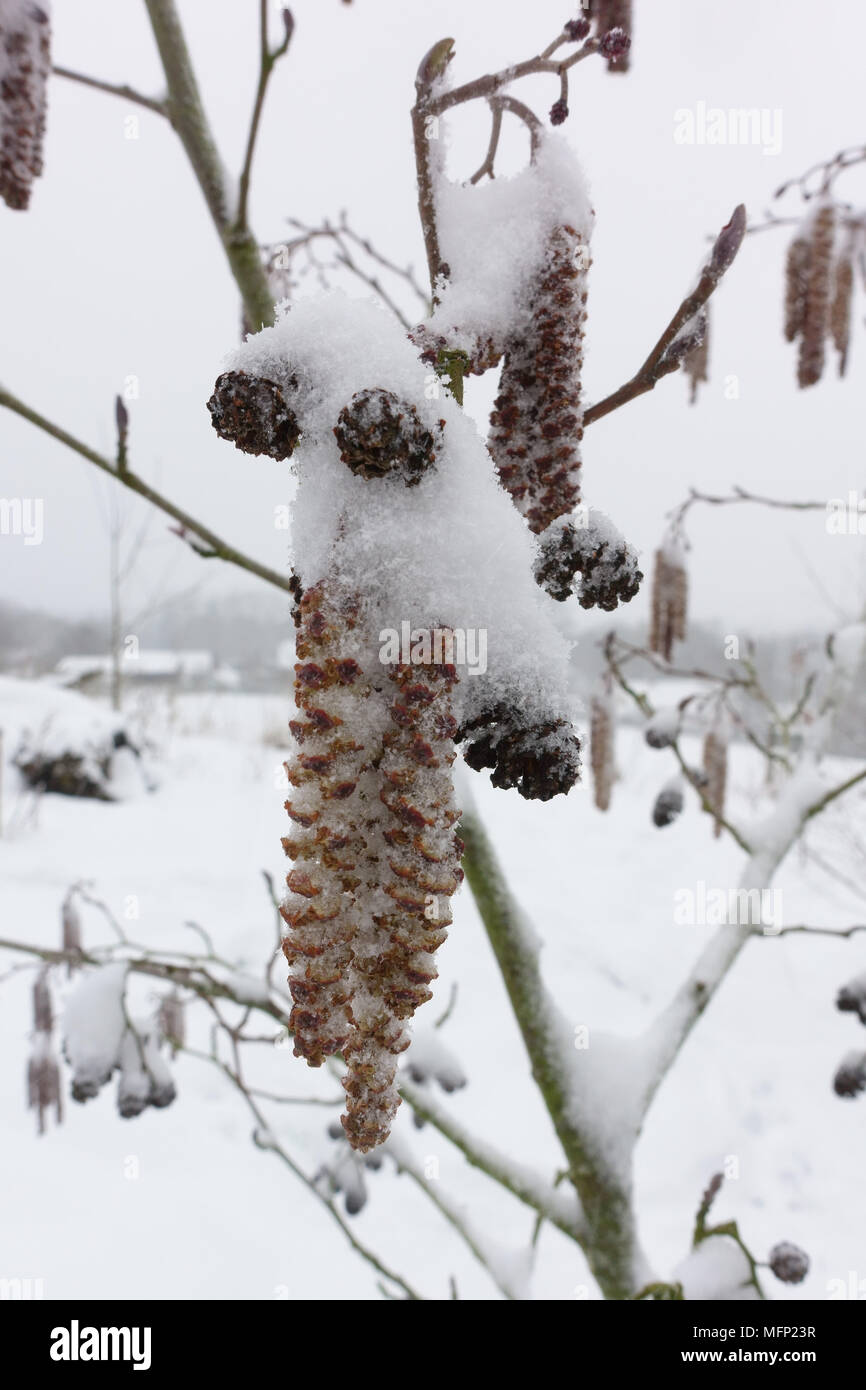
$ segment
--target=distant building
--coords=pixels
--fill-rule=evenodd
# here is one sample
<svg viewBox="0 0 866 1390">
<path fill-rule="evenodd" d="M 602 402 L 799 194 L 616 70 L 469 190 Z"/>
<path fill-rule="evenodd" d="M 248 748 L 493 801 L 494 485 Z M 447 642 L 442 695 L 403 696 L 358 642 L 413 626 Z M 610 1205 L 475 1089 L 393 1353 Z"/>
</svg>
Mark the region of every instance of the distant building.
<svg viewBox="0 0 866 1390">
<path fill-rule="evenodd" d="M 146 684 L 194 689 L 236 684 L 235 673 L 229 668 L 217 666 L 212 652 L 200 650 L 139 649 L 137 653 L 123 653 L 120 663 L 122 678 L 126 684 Z M 53 681 L 66 688 L 75 689 L 100 690 L 111 681 L 112 659 L 107 655 L 80 655 L 70 654 L 60 659 L 53 672 Z"/>
</svg>

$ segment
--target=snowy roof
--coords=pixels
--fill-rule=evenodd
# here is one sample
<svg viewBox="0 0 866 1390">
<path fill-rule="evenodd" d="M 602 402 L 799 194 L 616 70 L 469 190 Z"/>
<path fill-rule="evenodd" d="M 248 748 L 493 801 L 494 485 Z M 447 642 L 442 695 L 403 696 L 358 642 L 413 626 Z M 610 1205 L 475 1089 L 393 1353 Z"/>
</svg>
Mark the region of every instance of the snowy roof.
<svg viewBox="0 0 866 1390">
<path fill-rule="evenodd" d="M 121 659 L 121 668 L 127 675 L 156 676 L 196 676 L 208 674 L 214 669 L 214 657 L 209 651 L 201 650 L 141 649 L 134 655 L 124 654 Z M 56 664 L 55 673 L 66 680 L 76 680 L 92 673 L 105 673 L 111 669 L 111 657 L 107 655 L 66 655 Z"/>
</svg>

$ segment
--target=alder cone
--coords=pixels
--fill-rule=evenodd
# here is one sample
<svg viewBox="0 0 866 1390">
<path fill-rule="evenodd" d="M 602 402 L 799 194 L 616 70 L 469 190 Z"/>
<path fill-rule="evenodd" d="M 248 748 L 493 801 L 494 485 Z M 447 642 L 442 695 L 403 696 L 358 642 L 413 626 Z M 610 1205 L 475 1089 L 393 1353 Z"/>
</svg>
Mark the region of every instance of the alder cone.
<svg viewBox="0 0 866 1390">
<path fill-rule="evenodd" d="M 620 603 L 628 603 L 638 593 L 643 576 L 638 567 L 636 554 L 624 538 L 610 528 L 602 535 L 592 524 L 580 526 L 560 521 L 558 525 L 552 524 L 539 538 L 538 553 L 533 569 L 535 580 L 555 600 L 563 602 L 574 593 L 576 576 L 581 576 L 578 586 L 580 606 L 586 609 L 597 607 L 605 611 L 614 611 Z"/>
<path fill-rule="evenodd" d="M 357 475 L 369 480 L 393 474 L 400 475 L 408 487 L 417 484 L 427 469 L 433 466 L 442 430 L 440 424 L 437 437 L 423 423 L 414 405 L 400 400 L 395 393 L 381 388 L 358 391 L 341 411 L 333 431 L 341 451 L 341 460 Z"/>
<path fill-rule="evenodd" d="M 300 428 L 296 417 L 285 401 L 280 387 L 268 379 L 252 375 L 242 370 L 233 370 L 222 374 L 217 380 L 213 393 L 207 404 L 211 415 L 213 427 L 219 436 L 234 443 L 235 447 L 246 453 L 282 460 L 290 458 L 300 439 Z"/>
<path fill-rule="evenodd" d="M 500 789 L 516 789 L 524 799 L 546 801 L 559 794 L 567 794 L 580 778 L 580 741 L 568 721 L 554 714 L 531 722 L 523 721 L 513 708 L 503 703 L 498 703 L 460 725 L 456 740 L 465 744 L 463 755 L 467 765 L 477 771 L 491 769 L 491 784 Z"/>
<path fill-rule="evenodd" d="M 42 153 L 47 105 L 47 80 L 51 70 L 51 33 L 48 13 L 32 0 L 7 0 L 0 8 L 0 197 L 11 209 L 26 210 L 29 205 L 33 181 L 43 172 Z"/>
<path fill-rule="evenodd" d="M 583 408 L 581 404 L 581 375 L 587 291 L 585 273 L 589 265 L 588 252 L 583 236 L 565 223 L 552 231 L 531 299 L 530 314 L 524 331 L 508 346 L 490 424 L 488 443 L 500 480 L 535 533 L 543 532 L 556 518 L 574 510 L 580 498 L 580 443 L 583 433 Z"/>
<path fill-rule="evenodd" d="M 358 622 L 358 605 L 350 596 L 329 594 L 323 584 L 307 590 L 300 599 L 300 627 L 296 643 L 295 694 L 299 716 L 289 724 L 298 749 L 286 767 L 291 792 L 285 806 L 293 827 L 282 843 L 294 865 L 286 880 L 289 893 L 280 910 L 289 930 L 282 947 L 290 967 L 291 1015 L 295 1054 L 316 1067 L 344 1046 L 350 1030 L 352 943 L 361 919 L 361 904 L 368 876 L 366 821 L 361 782 L 378 751 L 358 731 L 365 702 L 371 697 L 370 683 L 356 660 L 345 652 L 346 640 Z"/>
<path fill-rule="evenodd" d="M 460 862 L 462 846 L 453 828 L 460 816 L 454 802 L 451 772 L 456 724 L 451 708 L 456 673 L 453 665 L 398 665 L 388 671 L 393 695 L 380 766 L 383 852 L 378 882 L 383 908 L 365 921 L 355 940 L 353 958 L 352 1031 L 342 1052 L 349 1068 L 343 1083 L 347 1093 L 347 1113 L 341 1120 L 352 1148 L 365 1152 L 386 1139 L 400 1101 L 395 1082 L 399 1055 L 410 1045 L 405 1023 L 432 995 L 429 986 L 436 977 L 434 952 L 444 942 L 451 919 L 450 900 L 463 877 Z"/>
</svg>

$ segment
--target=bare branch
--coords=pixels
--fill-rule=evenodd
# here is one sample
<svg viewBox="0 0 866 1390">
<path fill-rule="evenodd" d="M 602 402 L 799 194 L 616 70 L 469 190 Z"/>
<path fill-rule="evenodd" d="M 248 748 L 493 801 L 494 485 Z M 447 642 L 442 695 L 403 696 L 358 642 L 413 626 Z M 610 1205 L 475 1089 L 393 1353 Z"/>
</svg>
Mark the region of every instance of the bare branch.
<svg viewBox="0 0 866 1390">
<path fill-rule="evenodd" d="M 158 492 L 128 468 L 119 472 L 114 461 L 100 454 L 28 406 L 18 398 L 0 386 L 0 405 L 11 410 L 90 462 L 113 478 L 120 484 L 136 493 L 176 521 L 180 528 L 178 534 L 192 546 L 198 554 L 208 558 L 217 558 L 255 575 L 266 582 L 291 593 L 290 579 L 244 555 L 182 509 Z"/>
<path fill-rule="evenodd" d="M 148 96 L 125 84 L 116 84 L 55 64 L 52 69 L 55 75 L 91 88 L 117 96 L 131 103 L 139 105 L 167 119 L 171 120 L 168 104 L 164 99 Z"/>
<path fill-rule="evenodd" d="M 238 208 L 235 224 L 238 231 L 245 231 L 248 226 L 248 201 L 253 159 L 269 79 L 278 60 L 287 52 L 294 30 L 294 21 L 289 9 L 283 9 L 284 38 L 278 47 L 272 50 L 269 45 L 267 16 L 268 0 L 260 0 L 260 70 L 242 170 L 239 182 Z"/>
</svg>

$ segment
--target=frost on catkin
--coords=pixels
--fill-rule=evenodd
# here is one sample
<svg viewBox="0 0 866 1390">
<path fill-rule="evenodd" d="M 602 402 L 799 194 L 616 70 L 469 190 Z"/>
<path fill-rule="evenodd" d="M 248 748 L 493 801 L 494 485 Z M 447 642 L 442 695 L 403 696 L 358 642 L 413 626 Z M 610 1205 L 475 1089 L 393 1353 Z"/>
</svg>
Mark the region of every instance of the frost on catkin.
<svg viewBox="0 0 866 1390">
<path fill-rule="evenodd" d="M 703 769 L 706 780 L 704 790 L 705 799 L 714 811 L 714 835 L 717 839 L 721 835 L 722 827 L 721 819 L 724 815 L 724 811 L 727 777 L 728 755 L 727 739 L 719 729 L 713 729 L 705 737 L 703 747 Z"/>
<path fill-rule="evenodd" d="M 821 379 L 825 361 L 825 340 L 829 331 L 834 243 L 836 227 L 836 212 L 832 203 L 824 202 L 818 208 L 811 223 L 808 266 L 798 360 L 798 383 L 801 389 L 815 384 Z"/>
<path fill-rule="evenodd" d="M 666 661 L 670 661 L 674 642 L 685 640 L 688 586 L 687 576 L 682 551 L 677 541 L 669 541 L 656 552 L 653 574 L 651 598 L 651 619 L 649 648 L 663 657 Z"/>
<path fill-rule="evenodd" d="M 282 946 L 289 965 L 295 1054 L 316 1066 L 342 1048 L 348 1036 L 352 944 L 359 922 L 359 893 L 366 881 L 365 809 L 362 798 L 362 777 L 375 755 L 364 732 L 364 706 L 371 694 L 369 682 L 357 661 L 345 650 L 358 620 L 357 603 L 350 595 L 329 595 L 322 584 L 306 590 L 300 601 L 300 628 L 296 643 L 295 694 L 299 717 L 289 724 L 298 748 L 286 768 L 291 790 L 285 806 L 293 827 L 283 841 L 285 852 L 295 863 L 286 880 L 289 894 L 280 910 L 289 930 Z"/>
<path fill-rule="evenodd" d="M 614 773 L 614 720 L 612 699 L 607 695 L 599 695 L 592 699 L 590 729 L 590 755 L 594 801 L 597 808 L 602 811 L 609 810 Z"/>
<path fill-rule="evenodd" d="M 381 871 L 371 888 L 376 910 L 366 916 L 354 942 L 352 1014 L 353 1027 L 343 1052 L 349 1070 L 343 1081 L 347 1094 L 347 1114 L 341 1119 L 351 1146 L 364 1152 L 384 1142 L 400 1100 L 396 1086 L 397 1057 L 410 1045 L 404 1023 L 432 996 L 429 986 L 437 976 L 433 954 L 445 939 L 451 919 L 450 900 L 463 876 L 460 864 L 461 844 L 453 829 L 460 815 L 454 803 L 451 772 L 456 724 L 451 707 L 456 675 L 453 665 L 397 665 L 390 670 L 390 725 L 385 732 L 381 765 Z"/>
<path fill-rule="evenodd" d="M 569 225 L 559 225 L 551 232 L 533 292 L 527 323 L 508 346 L 493 412 L 488 445 L 502 483 L 535 534 L 544 531 L 554 519 L 572 511 L 580 499 L 580 440 L 583 434 L 581 394 L 581 374 L 586 303 L 586 271 L 590 262 L 585 240 Z"/>
<path fill-rule="evenodd" d="M 50 20 L 46 9 L 30 0 L 4 0 L 0 5 L 0 196 L 11 209 L 24 210 L 28 208 L 33 180 L 43 172 L 42 154 L 47 100 L 46 86 L 51 67 L 50 50 Z"/>
</svg>

